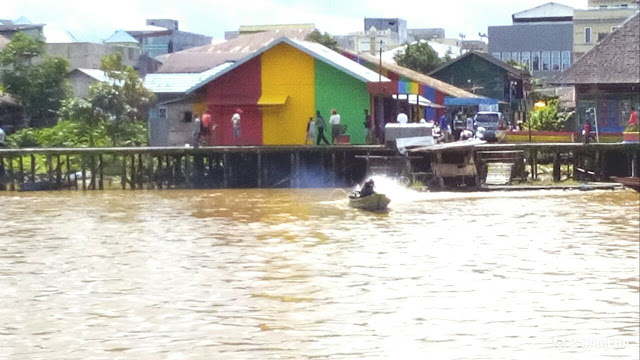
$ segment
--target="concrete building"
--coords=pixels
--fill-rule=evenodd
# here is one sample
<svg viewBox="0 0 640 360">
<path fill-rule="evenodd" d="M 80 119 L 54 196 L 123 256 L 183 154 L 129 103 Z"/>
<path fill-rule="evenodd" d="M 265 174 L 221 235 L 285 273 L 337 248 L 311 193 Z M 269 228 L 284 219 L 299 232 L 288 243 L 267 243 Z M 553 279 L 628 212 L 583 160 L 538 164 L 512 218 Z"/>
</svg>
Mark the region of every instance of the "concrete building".
<svg viewBox="0 0 640 360">
<path fill-rule="evenodd" d="M 583 55 L 592 48 L 607 35 L 620 26 L 624 21 L 638 12 L 638 2 L 629 0 L 589 0 L 588 5 L 590 9 L 584 10 L 575 10 L 574 15 L 573 37 L 574 41 L 573 49 L 575 62 Z"/>
<path fill-rule="evenodd" d="M 90 85 L 96 82 L 106 82 L 112 84 L 116 84 L 120 85 L 120 82 L 109 78 L 107 76 L 102 70 L 96 69 L 87 69 L 80 68 L 70 71 L 67 75 L 67 79 L 71 88 L 72 92 L 75 97 L 86 98 L 88 97 Z"/>
<path fill-rule="evenodd" d="M 140 52 L 139 48 L 125 47 L 109 44 L 82 42 L 75 42 L 73 43 L 49 43 L 45 45 L 46 53 L 51 56 L 61 57 L 67 59 L 71 70 L 79 68 L 98 69 L 100 68 L 102 57 L 119 52 L 123 54 L 123 64 L 134 67 L 138 62 L 140 56 Z"/>
<path fill-rule="evenodd" d="M 24 17 L 20 17 L 19 19 L 15 20 L 0 19 L 0 36 L 9 39 L 17 32 L 22 32 L 26 34 L 35 38 L 42 39 L 43 37 L 43 30 L 44 24 L 34 24 Z"/>
<path fill-rule="evenodd" d="M 435 39 L 445 39 L 445 30 L 441 28 L 419 28 L 417 29 L 408 29 L 408 35 L 409 41 L 415 41 L 422 40 L 431 41 Z"/>
<path fill-rule="evenodd" d="M 547 78 L 554 76 L 570 66 L 572 61 L 573 41 L 573 18 L 574 8 L 552 2 L 533 8 L 512 15 L 512 25 L 504 26 L 489 26 L 488 31 L 489 44 L 487 49 L 494 57 L 505 62 L 511 59 L 526 65 L 534 77 Z"/>
<path fill-rule="evenodd" d="M 126 32 L 138 41 L 141 46 L 142 54 L 148 55 L 149 57 L 153 57 L 176 52 L 195 47 L 210 44 L 213 38 L 207 36 L 188 32 L 180 31 L 178 21 L 171 19 L 147 19 L 145 28 L 128 30 Z"/>
<path fill-rule="evenodd" d="M 396 44 L 400 44 L 404 43 L 408 41 L 408 33 L 407 24 L 406 20 L 398 18 L 364 18 L 364 31 L 369 31 L 372 27 L 379 31 L 390 30 L 391 32 L 391 39 L 392 43 Z"/>
</svg>

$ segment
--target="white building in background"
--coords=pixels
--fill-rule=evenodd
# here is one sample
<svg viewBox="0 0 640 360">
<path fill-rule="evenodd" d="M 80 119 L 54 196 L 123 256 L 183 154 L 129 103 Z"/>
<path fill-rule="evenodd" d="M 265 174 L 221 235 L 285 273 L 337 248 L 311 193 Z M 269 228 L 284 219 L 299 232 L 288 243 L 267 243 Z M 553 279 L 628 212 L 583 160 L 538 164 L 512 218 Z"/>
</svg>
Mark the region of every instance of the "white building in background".
<svg viewBox="0 0 640 360">
<path fill-rule="evenodd" d="M 457 46 L 444 44 L 433 41 L 426 41 L 437 53 L 439 58 L 443 58 L 448 55 L 453 59 L 459 57 L 461 49 Z M 395 63 L 394 57 L 399 53 L 402 52 L 406 49 L 406 45 L 402 45 L 387 51 L 384 51 L 382 55 L 382 60 L 389 63 Z M 425 40 L 422 40 L 420 42 L 424 44 Z M 413 42 L 412 45 L 418 42 Z"/>
</svg>

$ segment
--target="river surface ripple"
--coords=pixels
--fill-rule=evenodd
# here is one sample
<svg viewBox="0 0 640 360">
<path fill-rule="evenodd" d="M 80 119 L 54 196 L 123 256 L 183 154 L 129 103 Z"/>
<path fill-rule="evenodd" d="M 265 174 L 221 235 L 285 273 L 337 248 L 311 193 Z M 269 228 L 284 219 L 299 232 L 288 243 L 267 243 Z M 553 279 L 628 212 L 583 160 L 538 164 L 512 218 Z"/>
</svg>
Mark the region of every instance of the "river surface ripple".
<svg viewBox="0 0 640 360">
<path fill-rule="evenodd" d="M 375 215 L 348 208 L 339 191 L 325 190 L 125 191 L 30 193 L 0 193 L 0 358 L 17 359 L 184 359 L 394 358 L 483 359 L 564 359 L 639 358 L 639 196 L 632 191 L 598 192 L 550 191 L 495 193 L 419 193 L 389 187 L 390 212 Z M 608 343 L 587 344 L 587 340 L 609 339 Z"/>
</svg>

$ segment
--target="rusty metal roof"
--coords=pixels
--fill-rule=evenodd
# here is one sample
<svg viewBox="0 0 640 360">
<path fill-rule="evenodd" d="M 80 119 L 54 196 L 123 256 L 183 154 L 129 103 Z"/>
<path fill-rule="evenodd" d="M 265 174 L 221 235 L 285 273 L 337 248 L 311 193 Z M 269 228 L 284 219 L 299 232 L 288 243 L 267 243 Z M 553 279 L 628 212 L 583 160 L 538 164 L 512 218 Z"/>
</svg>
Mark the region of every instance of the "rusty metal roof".
<svg viewBox="0 0 640 360">
<path fill-rule="evenodd" d="M 282 37 L 286 37 L 293 40 L 304 40 L 314 29 L 277 29 L 254 34 L 242 35 L 237 38 L 221 43 L 201 46 L 174 53 L 165 58 L 161 67 L 158 72 L 163 73 L 199 73 L 210 69 L 228 61 L 237 61 L 249 55 L 271 43 L 275 40 Z"/>
</svg>

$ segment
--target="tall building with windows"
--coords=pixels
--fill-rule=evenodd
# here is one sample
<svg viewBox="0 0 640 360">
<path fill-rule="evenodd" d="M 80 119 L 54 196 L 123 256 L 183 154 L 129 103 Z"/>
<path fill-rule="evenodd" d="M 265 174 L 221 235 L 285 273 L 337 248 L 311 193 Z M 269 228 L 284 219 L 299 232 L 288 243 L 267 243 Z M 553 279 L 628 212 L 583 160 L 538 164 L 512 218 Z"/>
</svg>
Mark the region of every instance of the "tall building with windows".
<svg viewBox="0 0 640 360">
<path fill-rule="evenodd" d="M 610 33 L 620 27 L 623 22 L 638 12 L 638 2 L 633 0 L 588 0 L 588 10 L 576 10 L 574 13 L 574 24 L 573 29 L 574 35 L 574 43 L 573 47 L 574 57 L 574 63 L 578 59 L 602 40 Z"/>
<path fill-rule="evenodd" d="M 492 26 L 488 27 L 489 53 L 496 58 L 506 62 L 514 60 L 525 65 L 534 77 L 543 78 L 548 78 L 556 75 L 565 69 L 571 66 L 573 46 L 573 20 L 574 8 L 551 2 L 537 7 L 513 14 L 512 19 L 512 25 L 502 26 Z"/>
</svg>

